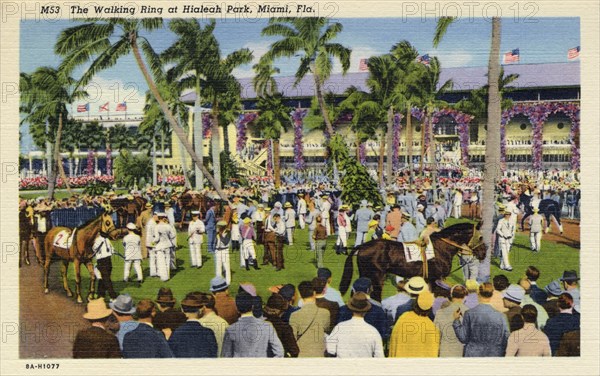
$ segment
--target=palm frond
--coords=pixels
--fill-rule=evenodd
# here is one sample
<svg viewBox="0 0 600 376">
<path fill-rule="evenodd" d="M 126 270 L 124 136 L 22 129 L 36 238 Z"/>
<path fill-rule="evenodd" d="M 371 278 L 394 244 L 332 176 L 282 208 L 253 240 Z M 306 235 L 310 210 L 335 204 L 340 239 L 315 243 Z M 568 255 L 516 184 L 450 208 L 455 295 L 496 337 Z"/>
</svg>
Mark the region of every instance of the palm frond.
<svg viewBox="0 0 600 376">
<path fill-rule="evenodd" d="M 433 45 L 436 49 L 443 37 L 446 33 L 448 28 L 456 19 L 457 18 L 453 17 L 443 16 L 445 17 L 440 17 L 437 23 L 435 33 L 434 32 Z"/>
</svg>

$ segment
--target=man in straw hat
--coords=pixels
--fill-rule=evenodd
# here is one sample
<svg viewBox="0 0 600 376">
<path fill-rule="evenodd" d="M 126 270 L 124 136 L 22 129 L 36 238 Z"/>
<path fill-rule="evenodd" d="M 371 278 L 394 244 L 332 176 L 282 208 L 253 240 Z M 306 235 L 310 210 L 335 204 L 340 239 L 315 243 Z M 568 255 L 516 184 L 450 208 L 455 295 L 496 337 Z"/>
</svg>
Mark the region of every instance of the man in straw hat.
<svg viewBox="0 0 600 376">
<path fill-rule="evenodd" d="M 204 308 L 203 304 L 195 294 L 190 293 L 182 300 L 181 305 L 182 310 L 188 320 L 177 328 L 168 340 L 168 344 L 176 358 L 216 358 L 218 355 L 218 347 L 214 331 L 205 327 L 198 321 Z"/>
<path fill-rule="evenodd" d="M 347 305 L 352 314 L 352 319 L 341 322 L 335 326 L 333 330 L 326 340 L 326 350 L 329 355 L 341 358 L 383 358 L 384 356 L 381 334 L 371 325 L 365 322 L 364 318 L 366 314 L 371 308 L 368 295 L 362 292 L 357 292 L 352 296 Z"/>
<path fill-rule="evenodd" d="M 240 227 L 240 231 L 242 242 L 240 257 L 243 262 L 245 269 L 249 270 L 250 266 L 257 270 L 259 270 L 254 243 L 254 239 L 256 238 L 256 234 L 254 228 L 251 223 L 252 221 L 250 217 L 245 217 L 242 226 Z"/>
<path fill-rule="evenodd" d="M 91 325 L 91 327 L 78 332 L 73 345 L 73 358 L 77 359 L 86 358 L 121 358 L 121 353 L 118 338 L 107 331 L 107 323 L 113 312 L 111 309 L 107 308 L 103 298 L 90 300 L 87 305 L 87 311 L 83 316 Z"/>
<path fill-rule="evenodd" d="M 192 218 L 188 226 L 188 241 L 190 252 L 190 256 L 191 266 L 198 268 L 202 267 L 202 259 L 201 248 L 203 241 L 203 234 L 206 232 L 204 223 L 199 219 L 200 212 L 196 210 L 191 212 Z"/>
<path fill-rule="evenodd" d="M 295 221 L 296 213 L 292 206 L 291 202 L 286 202 L 284 206 L 285 209 L 283 219 L 285 224 L 286 230 L 286 234 L 288 245 L 293 245 L 295 225 Z"/>
<path fill-rule="evenodd" d="M 529 216 L 530 236 L 530 242 L 531 250 L 538 253 L 541 249 L 541 240 L 545 221 L 543 216 L 539 214 L 539 208 L 534 206 L 533 211 L 533 215 Z"/>
<path fill-rule="evenodd" d="M 401 226 L 398 233 L 397 238 L 397 242 L 414 242 L 418 240 L 419 233 L 417 231 L 414 225 L 412 224 L 410 215 L 406 212 L 402 212 L 401 217 Z"/>
<path fill-rule="evenodd" d="M 511 212 L 506 210 L 500 213 L 504 216 L 499 222 L 496 230 L 496 234 L 501 258 L 500 269 L 508 271 L 512 271 L 512 267 L 510 264 L 509 255 L 513 237 L 514 231 L 514 226 L 511 220 Z"/>
<path fill-rule="evenodd" d="M 439 357 L 439 352 L 440 332 L 429 317 L 431 313 L 434 297 L 432 293 L 428 291 L 422 291 L 418 296 L 415 304 L 412 310 L 403 314 L 398 320 L 394 326 L 389 344 L 389 357 Z"/>
<path fill-rule="evenodd" d="M 163 334 L 153 326 L 153 322 L 156 311 L 155 304 L 151 300 L 145 299 L 139 302 L 136 307 L 136 314 L 139 323 L 138 327 L 125 335 L 123 342 L 123 358 L 172 358 L 173 354 Z"/>
</svg>

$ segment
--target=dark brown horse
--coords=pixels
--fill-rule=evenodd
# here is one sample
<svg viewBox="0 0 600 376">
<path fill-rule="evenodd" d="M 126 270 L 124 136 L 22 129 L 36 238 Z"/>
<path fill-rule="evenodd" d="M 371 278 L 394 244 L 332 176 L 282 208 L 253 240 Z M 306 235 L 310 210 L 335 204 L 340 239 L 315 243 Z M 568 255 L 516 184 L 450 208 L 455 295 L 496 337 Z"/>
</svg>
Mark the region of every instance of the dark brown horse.
<svg viewBox="0 0 600 376">
<path fill-rule="evenodd" d="M 48 281 L 50 265 L 54 254 L 62 261 L 61 270 L 64 290 L 69 297 L 74 296 L 69 287 L 67 277 L 68 265 L 72 261 L 75 267 L 76 291 L 77 303 L 84 303 L 81 294 L 81 282 L 80 267 L 82 263 L 86 265 L 90 276 L 90 285 L 88 297 L 92 296 L 95 291 L 95 276 L 92 263 L 93 253 L 93 244 L 100 231 L 107 233 L 114 240 L 121 232 L 116 229 L 110 214 L 104 211 L 100 216 L 73 230 L 67 227 L 58 226 L 53 228 L 46 234 L 45 243 L 46 256 L 44 267 L 44 285 L 45 293 L 49 293 L 49 285 Z M 70 236 L 74 230 L 75 234 L 68 248 L 59 247 L 54 244 L 58 242 L 58 237 Z"/>
<path fill-rule="evenodd" d="M 372 298 L 380 301 L 385 277 L 389 273 L 408 278 L 415 276 L 424 276 L 423 261 L 406 262 L 404 248 L 401 242 L 385 240 L 375 240 L 361 245 L 353 250 L 347 257 L 340 285 L 340 292 L 344 295 L 351 283 L 353 268 L 353 256 L 357 257 L 358 268 L 360 277 L 369 277 L 373 284 Z M 481 222 L 476 225 L 469 223 L 462 223 L 451 226 L 430 235 L 434 250 L 435 257 L 427 261 L 427 281 L 431 282 L 449 275 L 451 271 L 453 257 L 459 252 L 470 253 L 480 260 L 485 258 L 486 248 L 479 230 Z"/>
<path fill-rule="evenodd" d="M 203 217 L 208 209 L 205 196 L 193 191 L 184 192 L 179 198 L 178 203 L 181 210 L 181 215 L 180 228 L 182 227 L 187 213 L 197 210 L 201 212 L 201 216 Z"/>
</svg>

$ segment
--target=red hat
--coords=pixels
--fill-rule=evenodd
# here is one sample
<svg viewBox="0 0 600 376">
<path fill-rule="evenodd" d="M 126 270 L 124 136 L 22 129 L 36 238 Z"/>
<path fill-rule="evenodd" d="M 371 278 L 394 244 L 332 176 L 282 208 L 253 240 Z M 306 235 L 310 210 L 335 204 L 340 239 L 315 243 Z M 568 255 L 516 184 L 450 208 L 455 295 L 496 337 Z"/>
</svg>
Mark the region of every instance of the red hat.
<svg viewBox="0 0 600 376">
<path fill-rule="evenodd" d="M 389 225 L 385 227 L 385 231 L 393 231 L 395 228 L 393 226 Z"/>
</svg>

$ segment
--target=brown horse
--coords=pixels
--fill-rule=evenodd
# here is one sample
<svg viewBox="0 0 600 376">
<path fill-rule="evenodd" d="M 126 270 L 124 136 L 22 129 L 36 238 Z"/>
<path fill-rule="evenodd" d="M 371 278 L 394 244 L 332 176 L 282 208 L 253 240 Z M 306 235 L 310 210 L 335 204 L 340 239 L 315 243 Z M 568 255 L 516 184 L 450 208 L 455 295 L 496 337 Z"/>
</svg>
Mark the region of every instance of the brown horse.
<svg viewBox="0 0 600 376">
<path fill-rule="evenodd" d="M 54 254 L 62 260 L 61 271 L 64 289 L 68 297 L 74 296 L 68 285 L 67 274 L 69 262 L 73 262 L 75 268 L 76 278 L 76 294 L 78 303 L 84 303 L 81 294 L 81 283 L 80 266 L 82 263 L 86 265 L 90 276 L 90 285 L 88 298 L 94 294 L 95 290 L 95 276 L 93 268 L 92 259 L 94 255 L 92 248 L 94 242 L 100 231 L 110 234 L 111 238 L 114 239 L 119 235 L 120 231 L 116 229 L 110 214 L 104 211 L 100 216 L 73 230 L 67 227 L 54 227 L 46 234 L 45 241 L 45 245 L 46 255 L 44 267 L 44 283 L 45 293 L 49 293 L 49 285 L 48 281 L 50 265 Z M 68 249 L 54 245 L 58 237 L 70 236 L 74 230 L 75 233 Z"/>
<path fill-rule="evenodd" d="M 188 191 L 185 192 L 179 197 L 178 204 L 181 210 L 181 219 L 179 227 L 182 228 L 187 213 L 193 211 L 197 210 L 201 212 L 202 218 L 208 209 L 206 202 L 206 197 L 196 192 Z"/>
<path fill-rule="evenodd" d="M 437 279 L 447 277 L 451 273 L 452 259 L 458 252 L 470 253 L 480 260 L 485 258 L 486 248 L 479 230 L 481 222 L 476 225 L 469 223 L 462 223 L 450 226 L 429 236 L 434 248 L 435 257 L 427 261 L 427 273 L 424 273 L 422 261 L 407 262 L 405 258 L 404 246 L 400 242 L 378 239 L 361 245 L 353 250 L 347 257 L 340 285 L 340 293 L 345 294 L 351 282 L 353 270 L 353 257 L 356 255 L 360 277 L 369 277 L 373 284 L 373 290 L 372 297 L 381 302 L 383 283 L 387 273 L 393 274 L 407 278 L 426 275 L 427 282 L 433 282 Z"/>
</svg>

